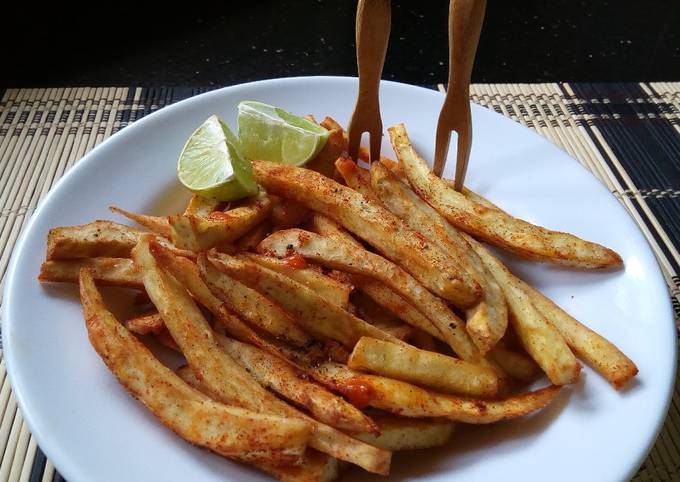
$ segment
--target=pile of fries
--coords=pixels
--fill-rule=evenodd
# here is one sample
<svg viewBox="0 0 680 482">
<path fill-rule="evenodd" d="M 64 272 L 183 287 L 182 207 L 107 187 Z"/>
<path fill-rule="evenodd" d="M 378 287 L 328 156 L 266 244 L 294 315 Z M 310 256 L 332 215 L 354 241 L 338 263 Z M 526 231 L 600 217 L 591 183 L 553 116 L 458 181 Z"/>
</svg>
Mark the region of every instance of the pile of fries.
<svg viewBox="0 0 680 482">
<path fill-rule="evenodd" d="M 399 162 L 384 158 L 366 168 L 346 157 L 347 141 L 343 129 L 329 117 L 320 124 L 331 132 L 325 148 L 304 168 L 253 160 L 253 172 L 261 190 L 258 196 L 228 205 L 194 195 L 183 214 L 158 217 L 111 209 L 145 227 L 145 231 L 109 221 L 51 229 L 40 282 L 78 282 L 90 343 L 123 386 L 166 426 L 191 443 L 264 471 L 281 480 L 326 481 L 335 479 L 346 461 L 375 474 L 389 475 L 392 452 L 446 445 L 456 423 L 486 424 L 522 416 L 541 409 L 556 398 L 562 386 L 578 381 L 582 359 L 618 389 L 638 373 L 636 366 L 617 347 L 570 316 L 542 294 L 512 274 L 482 243 L 488 243 L 528 259 L 588 269 L 617 267 L 623 263 L 614 251 L 565 233 L 554 232 L 513 217 L 470 190 L 458 192 L 433 173 L 411 145 L 403 124 L 388 129 Z M 120 322 L 107 310 L 96 285 L 116 285 L 136 290 L 140 316 Z M 175 371 L 162 364 L 146 346 L 151 337 L 182 354 L 187 364 Z M 533 392 L 526 389 L 545 373 L 550 384 Z"/>
</svg>

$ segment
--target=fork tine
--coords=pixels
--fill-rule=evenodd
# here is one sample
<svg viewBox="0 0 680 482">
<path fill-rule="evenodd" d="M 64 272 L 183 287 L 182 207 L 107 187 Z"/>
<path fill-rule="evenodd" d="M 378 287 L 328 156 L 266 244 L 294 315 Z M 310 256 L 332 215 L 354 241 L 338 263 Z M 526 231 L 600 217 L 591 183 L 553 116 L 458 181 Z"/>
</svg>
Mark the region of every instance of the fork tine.
<svg viewBox="0 0 680 482">
<path fill-rule="evenodd" d="M 451 134 L 451 129 L 448 123 L 443 118 L 440 114 L 440 117 L 437 128 L 436 137 L 435 154 L 433 171 L 436 176 L 441 177 L 448 153 Z"/>
<path fill-rule="evenodd" d="M 378 126 L 380 127 L 375 127 L 369 131 L 370 139 L 370 163 L 380 160 L 380 156 L 382 140 L 382 125 Z"/>
<path fill-rule="evenodd" d="M 454 185 L 454 189 L 460 192 L 463 186 L 469 160 L 471 148 L 472 135 L 471 128 L 471 116 L 469 106 L 467 111 L 468 121 L 462 125 L 458 130 L 456 166 L 455 170 Z"/>
<path fill-rule="evenodd" d="M 356 161 L 358 159 L 361 137 L 363 133 L 361 129 L 357 124 L 356 119 L 359 115 L 356 109 L 349 124 L 348 131 L 348 145 L 349 155 L 352 159 Z"/>
</svg>

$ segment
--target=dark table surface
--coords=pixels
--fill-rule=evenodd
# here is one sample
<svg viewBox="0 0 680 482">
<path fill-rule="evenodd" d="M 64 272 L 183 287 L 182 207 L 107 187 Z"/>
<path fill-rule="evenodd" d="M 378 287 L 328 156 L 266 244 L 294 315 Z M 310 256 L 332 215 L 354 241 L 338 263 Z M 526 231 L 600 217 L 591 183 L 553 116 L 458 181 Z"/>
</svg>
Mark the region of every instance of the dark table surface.
<svg viewBox="0 0 680 482">
<path fill-rule="evenodd" d="M 3 6 L 4 40 L 0 87 L 99 85 L 227 85 L 256 79 L 300 75 L 355 75 L 354 42 L 355 1 L 345 0 L 268 1 L 252 2 L 188 2 L 145 5 L 126 1 L 90 7 L 70 6 L 64 2 L 43 5 L 28 12 L 22 3 Z M 475 82 L 603 81 L 680 80 L 680 4 L 675 0 L 614 0 L 608 1 L 566 0 L 513 2 L 489 0 L 486 20 L 473 76 Z M 432 84 L 446 80 L 448 0 L 393 1 L 393 31 L 383 78 L 418 84 Z"/>
</svg>

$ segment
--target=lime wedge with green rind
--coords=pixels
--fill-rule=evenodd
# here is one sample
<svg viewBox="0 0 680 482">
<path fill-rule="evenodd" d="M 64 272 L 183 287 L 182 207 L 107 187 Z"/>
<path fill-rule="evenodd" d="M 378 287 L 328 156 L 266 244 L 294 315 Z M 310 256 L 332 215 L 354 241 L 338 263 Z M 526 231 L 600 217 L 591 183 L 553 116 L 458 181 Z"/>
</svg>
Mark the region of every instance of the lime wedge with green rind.
<svg viewBox="0 0 680 482">
<path fill-rule="evenodd" d="M 245 156 L 251 159 L 266 160 L 296 166 L 300 166 L 316 156 L 326 143 L 328 136 L 328 131 L 322 127 L 301 117 L 295 115 L 283 109 L 259 102 L 253 101 L 242 101 L 238 107 L 238 129 L 240 146 Z"/>
<path fill-rule="evenodd" d="M 222 201 L 230 201 L 253 195 L 258 192 L 258 187 L 253 178 L 251 162 L 241 152 L 238 139 L 228 126 L 214 114 L 197 128 L 187 141 L 179 157 L 177 169 L 178 178 L 183 185 L 196 194 Z"/>
</svg>

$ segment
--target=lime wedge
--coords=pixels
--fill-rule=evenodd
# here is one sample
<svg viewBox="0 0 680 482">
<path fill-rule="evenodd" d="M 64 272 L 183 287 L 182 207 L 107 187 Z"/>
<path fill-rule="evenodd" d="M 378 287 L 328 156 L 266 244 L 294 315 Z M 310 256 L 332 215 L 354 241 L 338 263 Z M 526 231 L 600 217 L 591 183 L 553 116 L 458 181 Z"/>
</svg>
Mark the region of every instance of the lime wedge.
<svg viewBox="0 0 680 482">
<path fill-rule="evenodd" d="M 241 154 L 238 140 L 228 126 L 214 114 L 197 128 L 187 141 L 179 157 L 177 169 L 178 178 L 182 184 L 194 193 L 221 201 L 229 201 L 249 196 L 257 193 L 258 188 L 253 178 L 251 162 Z"/>
<path fill-rule="evenodd" d="M 254 101 L 242 101 L 238 107 L 238 129 L 240 145 L 244 154 L 251 159 L 265 160 L 298 166 L 302 165 L 314 157 L 324 146 L 328 137 L 328 131 L 322 127 L 303 118 L 277 107 Z"/>
</svg>

